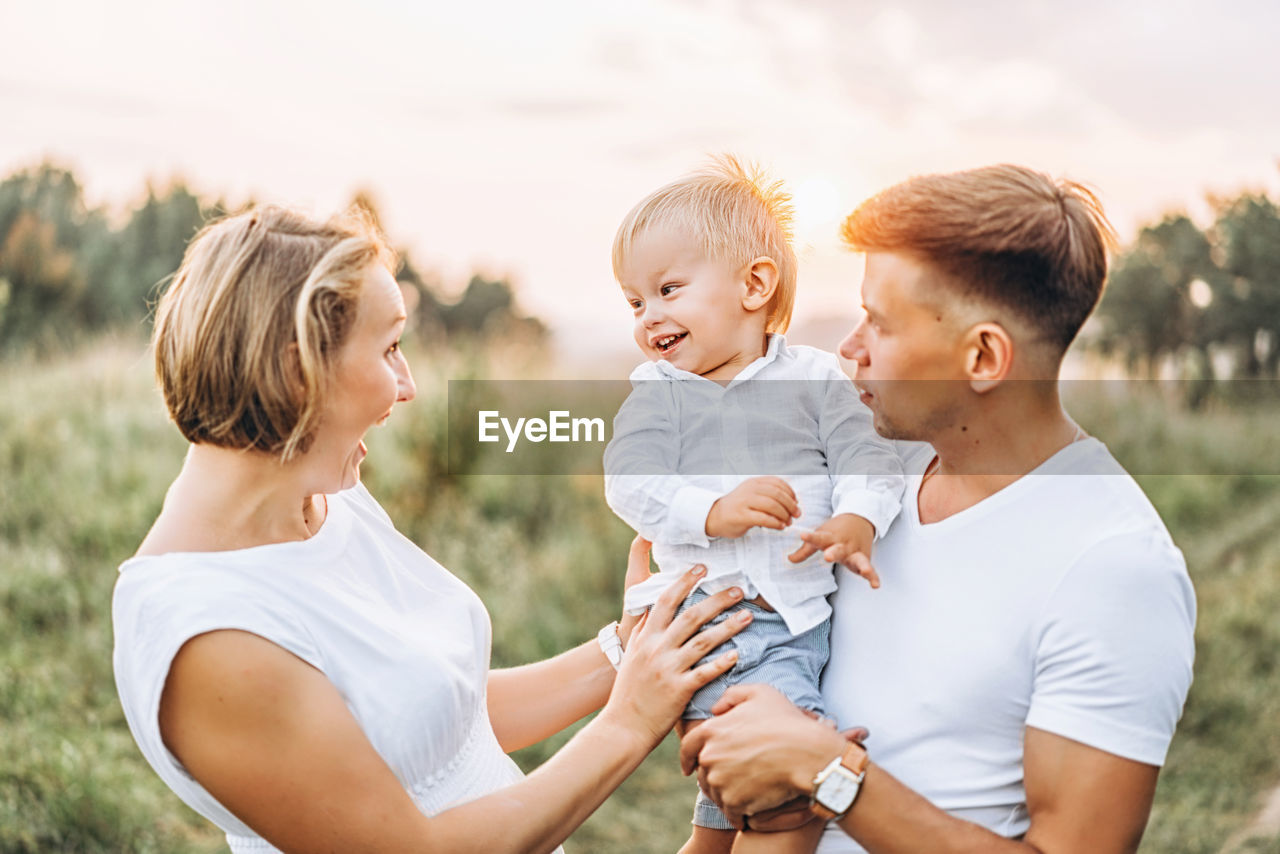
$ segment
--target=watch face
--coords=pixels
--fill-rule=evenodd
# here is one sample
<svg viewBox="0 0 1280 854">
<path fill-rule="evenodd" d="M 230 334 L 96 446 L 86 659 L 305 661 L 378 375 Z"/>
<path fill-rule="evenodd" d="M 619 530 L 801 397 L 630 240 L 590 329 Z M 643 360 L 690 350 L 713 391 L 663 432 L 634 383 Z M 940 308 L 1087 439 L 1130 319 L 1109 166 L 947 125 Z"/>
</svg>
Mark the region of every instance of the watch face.
<svg viewBox="0 0 1280 854">
<path fill-rule="evenodd" d="M 815 799 L 825 807 L 838 815 L 842 814 L 849 809 L 857 793 L 860 783 L 850 772 L 842 767 L 834 770 L 822 783 L 815 794 Z"/>
</svg>

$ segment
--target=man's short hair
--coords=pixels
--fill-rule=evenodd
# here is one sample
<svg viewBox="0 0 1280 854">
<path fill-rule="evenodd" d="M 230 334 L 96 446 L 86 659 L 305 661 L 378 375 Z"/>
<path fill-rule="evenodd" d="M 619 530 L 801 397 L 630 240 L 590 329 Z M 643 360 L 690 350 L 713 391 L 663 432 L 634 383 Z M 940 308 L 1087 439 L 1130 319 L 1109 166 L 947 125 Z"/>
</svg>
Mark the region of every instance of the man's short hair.
<svg viewBox="0 0 1280 854">
<path fill-rule="evenodd" d="M 286 460 L 306 451 L 314 435 L 340 349 L 354 321 L 360 292 L 372 266 L 380 263 L 394 271 L 394 257 L 371 217 L 359 209 L 322 223 L 283 207 L 256 208 L 206 225 L 188 246 L 183 262 L 157 306 L 153 338 L 157 376 L 171 418 L 190 442 L 236 449 L 254 449 Z"/>
<path fill-rule="evenodd" d="M 792 208 L 790 195 L 784 191 L 782 181 L 770 181 L 756 164 L 744 164 L 731 155 L 719 155 L 700 170 L 656 190 L 635 206 L 625 217 L 615 237 L 612 253 L 614 274 L 618 279 L 633 243 L 648 228 L 659 225 L 669 226 L 696 236 L 707 256 L 741 266 L 762 255 L 771 258 L 779 271 L 778 285 L 767 310 L 767 332 L 785 332 L 790 322 L 795 297 L 797 262 L 791 243 Z"/>
<path fill-rule="evenodd" d="M 913 254 L 938 268 L 963 297 L 975 298 L 1009 310 L 1064 353 L 1100 299 L 1107 270 L 1107 248 L 1114 244 L 1114 233 L 1095 194 L 1081 184 L 1053 178 L 1025 167 L 1005 164 L 952 173 L 913 177 L 880 193 L 860 205 L 845 221 L 842 235 L 849 246 L 862 252 L 887 251 Z"/>
</svg>

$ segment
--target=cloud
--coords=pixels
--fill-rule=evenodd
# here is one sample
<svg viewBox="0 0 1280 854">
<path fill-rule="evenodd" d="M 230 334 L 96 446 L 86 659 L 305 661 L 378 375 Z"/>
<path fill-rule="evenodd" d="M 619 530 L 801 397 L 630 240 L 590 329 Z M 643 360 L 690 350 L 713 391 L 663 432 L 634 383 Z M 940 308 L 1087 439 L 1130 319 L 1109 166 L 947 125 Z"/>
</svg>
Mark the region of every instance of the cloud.
<svg viewBox="0 0 1280 854">
<path fill-rule="evenodd" d="M 500 111 L 510 113 L 516 118 L 526 117 L 536 119 L 562 120 L 567 119 L 593 119 L 608 113 L 616 112 L 621 106 L 614 101 L 602 98 L 586 97 L 525 97 L 501 99 L 495 103 Z"/>
<path fill-rule="evenodd" d="M 1082 106 L 1090 112 L 1087 121 L 1104 114 L 1152 134 L 1192 133 L 1209 128 L 1230 128 L 1243 132 L 1273 132 L 1280 128 L 1280 114 L 1268 108 L 1280 79 L 1274 68 L 1275 33 L 1280 32 L 1280 5 L 1266 0 L 1233 0 L 1211 5 L 1180 0 L 1077 0 L 1069 6 L 1001 0 L 975 7 L 936 0 L 903 4 L 854 4 L 825 0 L 807 6 L 811 13 L 823 15 L 831 32 L 842 34 L 836 60 L 849 80 L 849 95 L 902 119 L 916 109 L 934 109 L 942 104 L 914 85 L 921 68 L 933 67 L 972 90 L 986 90 L 992 98 L 1008 95 L 1013 99 L 996 113 L 1007 122 L 1020 110 L 1027 126 L 1034 124 L 1048 131 L 1076 132 Z M 1055 85 L 1044 88 L 1041 105 L 1019 103 L 1020 88 L 1010 89 L 1001 69 L 1024 68 Z"/>
</svg>

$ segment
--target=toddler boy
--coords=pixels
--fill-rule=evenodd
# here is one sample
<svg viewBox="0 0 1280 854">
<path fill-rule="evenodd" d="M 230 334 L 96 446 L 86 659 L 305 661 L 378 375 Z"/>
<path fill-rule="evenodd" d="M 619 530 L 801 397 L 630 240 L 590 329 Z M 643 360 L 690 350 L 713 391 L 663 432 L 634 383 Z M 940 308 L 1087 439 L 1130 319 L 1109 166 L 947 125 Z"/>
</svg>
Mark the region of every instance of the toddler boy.
<svg viewBox="0 0 1280 854">
<path fill-rule="evenodd" d="M 883 534 L 897 513 L 903 484 L 901 465 L 891 445 L 876 435 L 871 420 L 834 355 L 810 347 L 788 346 L 782 335 L 789 323 L 796 287 L 796 257 L 791 246 L 789 196 L 730 157 L 720 157 L 703 170 L 655 191 L 627 214 L 613 245 L 613 270 L 633 311 L 635 340 L 648 360 L 632 372 L 633 391 L 616 416 L 613 437 L 605 453 L 605 499 L 619 516 L 653 544 L 659 572 L 627 591 L 626 610 L 642 613 L 680 573 L 701 562 L 708 575 L 684 607 L 731 585 L 742 588 L 745 600 L 716 619 L 748 609 L 753 623 L 731 641 L 740 656 L 733 670 L 698 691 L 686 711 L 680 734 L 711 716 L 710 709 L 729 685 L 746 682 L 772 683 L 800 707 L 822 714 L 819 678 L 828 653 L 830 608 L 825 597 L 836 588 L 831 563 L 840 562 L 879 586 L 868 556 L 875 536 Z M 822 823 L 783 834 L 736 833 L 714 804 L 700 792 L 695 810 L 693 835 L 682 852 L 814 851 Z M 821 549 L 798 540 L 803 529 Z"/>
</svg>

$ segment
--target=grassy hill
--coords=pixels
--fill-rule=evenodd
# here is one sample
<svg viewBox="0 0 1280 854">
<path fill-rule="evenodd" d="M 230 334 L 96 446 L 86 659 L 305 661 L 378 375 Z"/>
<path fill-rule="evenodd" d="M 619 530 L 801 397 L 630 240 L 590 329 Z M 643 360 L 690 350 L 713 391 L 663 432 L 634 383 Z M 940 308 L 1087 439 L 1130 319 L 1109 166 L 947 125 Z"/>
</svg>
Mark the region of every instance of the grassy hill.
<svg viewBox="0 0 1280 854">
<path fill-rule="evenodd" d="M 0 364 L 0 764 L 0 852 L 199 852 L 223 850 L 222 836 L 169 793 L 134 747 L 116 699 L 111 672 L 110 596 L 117 564 L 131 553 L 159 509 L 163 492 L 180 465 L 185 443 L 166 422 L 142 347 L 131 342 L 106 342 L 53 362 Z M 1280 529 L 1280 476 L 1250 475 L 1262 450 L 1273 451 L 1280 402 L 1175 417 L 1160 399 L 1138 396 L 1120 402 L 1083 400 L 1075 410 L 1084 425 L 1139 471 L 1198 471 L 1193 475 L 1144 475 L 1139 478 L 1186 553 L 1200 601 L 1196 681 L 1161 783 L 1143 851 L 1209 854 L 1246 821 L 1261 790 L 1280 781 Z M 495 665 L 514 664 L 550 654 L 587 639 L 617 611 L 629 531 L 605 508 L 598 477 L 449 477 L 444 469 L 445 380 L 458 366 L 423 357 L 415 365 L 421 396 L 371 436 L 365 478 L 402 530 L 478 590 L 493 615 Z M 568 844 L 570 852 L 671 852 L 685 839 L 694 783 L 679 776 L 673 743 L 669 739 Z M 524 751 L 518 758 L 528 768 L 550 753 L 562 739 Z M 1280 852 L 1280 839 L 1247 850 Z"/>
</svg>

